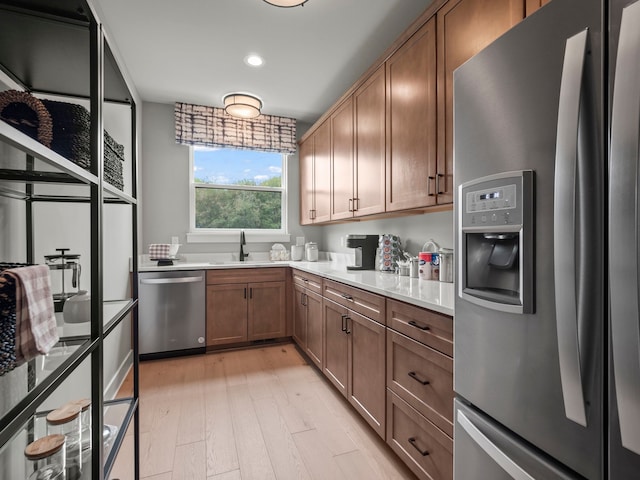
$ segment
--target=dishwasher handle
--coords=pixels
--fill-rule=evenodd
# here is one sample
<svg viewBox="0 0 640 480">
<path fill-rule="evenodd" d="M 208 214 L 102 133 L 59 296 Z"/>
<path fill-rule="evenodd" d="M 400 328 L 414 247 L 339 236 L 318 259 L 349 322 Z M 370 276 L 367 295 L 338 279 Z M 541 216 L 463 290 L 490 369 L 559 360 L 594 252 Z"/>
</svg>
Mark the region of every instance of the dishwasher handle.
<svg viewBox="0 0 640 480">
<path fill-rule="evenodd" d="M 196 283 L 201 282 L 205 279 L 201 276 L 196 277 L 177 277 L 169 278 L 147 279 L 141 279 L 140 282 L 142 284 L 147 284 L 151 285 L 158 284 L 177 284 Z"/>
</svg>

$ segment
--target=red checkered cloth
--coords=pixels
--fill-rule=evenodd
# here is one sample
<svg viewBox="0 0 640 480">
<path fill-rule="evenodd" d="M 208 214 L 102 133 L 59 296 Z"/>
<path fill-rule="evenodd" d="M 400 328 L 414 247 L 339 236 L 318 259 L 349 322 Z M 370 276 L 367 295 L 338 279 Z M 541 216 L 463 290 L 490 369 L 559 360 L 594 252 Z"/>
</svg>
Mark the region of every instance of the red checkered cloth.
<svg viewBox="0 0 640 480">
<path fill-rule="evenodd" d="M 149 244 L 149 255 L 151 259 L 165 259 L 170 257 L 170 244 Z"/>
<path fill-rule="evenodd" d="M 16 287 L 16 358 L 17 364 L 25 362 L 39 355 L 48 353 L 59 340 L 50 285 L 49 268 L 45 265 L 36 265 L 5 270 L 4 275 L 10 275 L 15 279 Z"/>
</svg>

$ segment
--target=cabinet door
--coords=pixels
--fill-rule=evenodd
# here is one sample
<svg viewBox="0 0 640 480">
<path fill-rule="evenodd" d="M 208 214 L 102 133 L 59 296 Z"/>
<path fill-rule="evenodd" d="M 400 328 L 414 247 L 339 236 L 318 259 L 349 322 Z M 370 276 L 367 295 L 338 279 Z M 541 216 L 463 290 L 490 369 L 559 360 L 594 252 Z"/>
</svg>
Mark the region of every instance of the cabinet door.
<svg viewBox="0 0 640 480">
<path fill-rule="evenodd" d="M 361 216 L 385 212 L 385 160 L 386 156 L 385 109 L 385 71 L 383 65 L 354 93 L 354 138 L 355 142 L 354 163 L 354 177 L 355 181 L 354 194 L 354 216 Z"/>
<path fill-rule="evenodd" d="M 286 333 L 286 285 L 284 281 L 279 282 L 261 282 L 248 284 L 249 293 L 248 316 L 248 339 L 251 341 L 256 340 L 277 338 L 284 337 Z"/>
<path fill-rule="evenodd" d="M 530 15 L 548 3 L 549 3 L 550 0 L 526 0 L 526 16 Z"/>
<path fill-rule="evenodd" d="M 386 180 L 386 210 L 391 211 L 435 205 L 436 143 L 436 51 L 435 20 L 432 18 L 392 55 L 386 64 L 387 111 Z"/>
<path fill-rule="evenodd" d="M 384 326 L 350 310 L 347 331 L 350 339 L 349 346 L 349 361 L 348 400 L 378 434 L 381 438 L 385 439 L 385 429 L 386 407 L 385 374 L 386 330 Z"/>
<path fill-rule="evenodd" d="M 450 0 L 437 14 L 438 46 L 438 187 L 438 203 L 453 203 L 453 71 L 525 17 L 523 0 L 496 0 L 489 2 L 482 0 Z"/>
<path fill-rule="evenodd" d="M 306 306 L 306 329 L 307 339 L 306 352 L 311 359 L 315 363 L 318 368 L 322 369 L 323 338 L 322 331 L 323 326 L 322 317 L 322 297 L 306 289 L 306 296 L 305 300 Z"/>
<path fill-rule="evenodd" d="M 330 159 L 331 155 L 330 130 L 330 125 L 329 121 L 325 121 L 316 131 L 314 135 L 314 199 L 314 223 L 326 222 L 330 220 L 330 199 L 330 190 L 331 186 L 330 175 Z"/>
<path fill-rule="evenodd" d="M 293 289 L 294 296 L 293 311 L 294 316 L 293 319 L 293 330 L 292 337 L 302 349 L 306 349 L 307 337 L 307 311 L 305 291 L 302 287 L 295 285 Z"/>
<path fill-rule="evenodd" d="M 348 315 L 347 309 L 329 300 L 323 299 L 324 344 L 324 364 L 323 371 L 325 375 L 344 396 L 347 397 L 348 367 L 348 336 L 346 332 L 346 319 Z"/>
<path fill-rule="evenodd" d="M 313 180 L 313 174 L 314 170 L 313 166 L 314 138 L 312 135 L 299 145 L 299 166 L 300 188 L 300 221 L 301 225 L 306 225 L 312 223 L 314 205 L 313 204 L 314 189 Z"/>
<path fill-rule="evenodd" d="M 207 340 L 207 346 L 213 346 L 247 341 L 247 284 L 223 284 L 207 286 L 207 310 L 206 314 L 207 322 L 206 334 Z"/>
<path fill-rule="evenodd" d="M 353 160 L 353 143 L 354 139 L 353 116 L 353 104 L 352 97 L 348 97 L 330 118 L 331 128 L 331 145 L 332 149 L 331 164 L 331 219 L 335 220 L 353 217 L 353 197 L 354 177 Z"/>
</svg>

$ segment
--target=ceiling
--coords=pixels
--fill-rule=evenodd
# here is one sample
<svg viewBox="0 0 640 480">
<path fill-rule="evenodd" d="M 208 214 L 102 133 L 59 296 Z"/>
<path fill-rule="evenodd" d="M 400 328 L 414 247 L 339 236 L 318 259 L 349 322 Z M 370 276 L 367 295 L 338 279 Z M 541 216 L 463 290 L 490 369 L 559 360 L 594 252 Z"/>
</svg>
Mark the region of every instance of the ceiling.
<svg viewBox="0 0 640 480">
<path fill-rule="evenodd" d="M 309 0 L 303 7 L 287 8 L 274 7 L 261 0 L 95 0 L 96 7 L 109 35 L 111 43 L 119 53 L 142 100 L 161 103 L 183 102 L 222 107 L 223 94 L 240 91 L 256 94 L 264 101 L 263 113 L 291 117 L 312 124 L 354 83 L 433 0 Z M 266 63 L 260 68 L 249 67 L 243 60 L 249 53 L 258 53 Z"/>
</svg>

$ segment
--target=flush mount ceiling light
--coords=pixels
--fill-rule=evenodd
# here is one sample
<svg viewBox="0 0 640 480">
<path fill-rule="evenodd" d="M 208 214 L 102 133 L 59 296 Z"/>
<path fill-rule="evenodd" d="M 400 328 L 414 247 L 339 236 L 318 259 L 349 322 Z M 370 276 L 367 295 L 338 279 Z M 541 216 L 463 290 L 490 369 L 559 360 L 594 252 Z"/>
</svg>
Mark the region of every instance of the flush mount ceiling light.
<svg viewBox="0 0 640 480">
<path fill-rule="evenodd" d="M 244 60 L 247 65 L 254 67 L 258 67 L 263 65 L 264 64 L 264 60 L 259 55 L 255 54 L 248 54 L 250 55 L 246 56 Z"/>
<path fill-rule="evenodd" d="M 263 0 L 267 3 L 274 6 L 281 7 L 289 8 L 290 7 L 302 6 L 309 0 Z"/>
<path fill-rule="evenodd" d="M 241 118 L 254 118 L 259 116 L 263 105 L 261 100 L 258 97 L 251 94 L 243 93 L 232 93 L 224 96 L 223 100 L 225 111 L 228 114 L 234 117 Z"/>
</svg>

